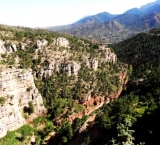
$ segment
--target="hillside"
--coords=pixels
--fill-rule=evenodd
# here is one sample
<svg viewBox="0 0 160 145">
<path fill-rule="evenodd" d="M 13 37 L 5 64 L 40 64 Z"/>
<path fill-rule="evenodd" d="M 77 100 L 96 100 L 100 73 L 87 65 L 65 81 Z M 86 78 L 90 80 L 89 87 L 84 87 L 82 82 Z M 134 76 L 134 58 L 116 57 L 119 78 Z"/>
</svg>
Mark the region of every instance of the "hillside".
<svg viewBox="0 0 160 145">
<path fill-rule="evenodd" d="M 159 144 L 158 137 L 160 126 L 159 126 L 157 121 L 159 121 L 160 120 L 159 115 L 160 105 L 159 90 L 160 82 L 159 77 L 160 67 L 159 62 L 160 62 L 159 58 L 160 52 L 160 41 L 159 43 L 160 35 L 160 29 L 152 29 L 147 33 L 142 33 L 135 36 L 121 43 L 113 45 L 114 50 L 116 51 L 117 55 L 123 62 L 127 62 L 133 66 L 133 70 L 130 81 L 129 80 L 128 87 L 128 93 L 132 92 L 131 93 L 138 96 L 143 103 L 147 104 L 148 110 L 144 113 L 142 117 L 138 119 L 134 126 L 136 132 L 134 136 L 138 138 L 136 142 L 141 141 L 143 140 L 147 145 L 154 144 Z M 154 110 L 152 113 L 146 112 L 150 110 L 149 109 Z M 152 133 L 148 132 L 152 130 Z M 139 129 L 142 127 L 144 129 Z M 153 102 L 151 101 L 153 98 Z M 144 104 L 141 106 L 145 106 Z M 143 138 L 142 134 L 144 134 Z"/>
<path fill-rule="evenodd" d="M 125 144 L 132 145 L 130 144 L 151 145 L 159 145 L 160 123 L 159 125 L 160 117 L 160 81 L 159 77 L 160 69 L 159 61 L 160 37 L 160 29 L 152 29 L 147 33 L 141 33 L 135 36 L 125 40 L 121 42 L 112 44 L 111 47 L 116 53 L 118 58 L 121 62 L 129 64 L 128 74 L 129 76 L 129 80 L 119 98 L 107 104 L 104 104 L 102 107 L 95 111 L 96 116 L 94 121 L 89 122 L 86 129 L 81 133 L 74 137 L 69 143 L 69 145 L 77 144 L 80 145 L 79 140 L 84 140 L 80 143 L 85 142 L 85 144 L 94 145 L 101 145 L 108 144 L 112 145 Z"/>
<path fill-rule="evenodd" d="M 127 142 L 144 145 L 143 141 L 147 145 L 156 144 L 159 140 L 159 133 L 160 128 L 159 124 L 160 96 L 159 98 L 160 82 L 159 76 L 160 70 L 159 62 L 160 29 L 152 29 L 147 33 L 140 33 L 135 36 L 118 43 L 111 44 L 110 47 L 103 45 L 94 44 L 85 39 L 47 31 L 42 29 L 31 29 L 23 27 L 1 26 L 0 29 L 0 85 L 0 91 L 1 95 L 0 100 L 0 125 L 1 129 L 0 136 L 0 144 L 10 145 L 39 144 L 70 145 L 75 144 L 80 145 L 84 143 L 92 145 L 97 144 L 101 145 L 109 143 Z M 117 137 L 120 132 L 122 138 Z M 121 133 L 122 129 L 127 136 Z M 126 123 L 129 125 L 125 128 Z M 135 134 L 130 133 L 135 131 Z"/>
<path fill-rule="evenodd" d="M 122 61 L 132 65 L 134 70 L 135 67 L 134 76 L 138 77 L 142 77 L 138 71 L 143 72 L 144 74 L 148 71 L 153 68 L 157 68 L 159 65 L 159 46 L 160 42 L 159 35 L 153 35 L 154 30 L 157 30 L 155 29 L 149 31 L 153 33 L 142 33 L 141 33 L 120 43 L 114 44 L 113 43 L 113 48 L 116 53 L 118 58 Z"/>
<path fill-rule="evenodd" d="M 0 72 L 1 76 L 0 81 L 0 91 L 1 95 L 0 100 L 0 124 L 1 128 L 0 137 L 6 136 L 0 140 L 0 143 L 8 145 L 27 144 L 31 142 L 38 144 L 45 144 L 50 137 L 51 136 L 57 140 L 58 138 L 57 144 L 68 142 L 71 139 L 75 132 L 79 130 L 79 124 L 83 124 L 92 112 L 96 110 L 104 104 L 110 102 L 110 100 L 118 98 L 119 94 L 121 93 L 127 72 L 128 66 L 118 61 L 115 53 L 109 48 L 103 45 L 93 44 L 89 41 L 84 39 L 56 33 L 40 29 L 31 29 L 23 27 L 16 27 L 0 25 Z M 77 119 L 81 120 L 78 125 L 73 122 Z M 12 131 L 20 127 L 21 127 L 18 131 Z M 28 123 L 31 125 L 24 125 Z"/>
<path fill-rule="evenodd" d="M 148 14 L 143 17 L 142 17 L 138 19 L 134 22 L 131 23 L 129 27 L 128 25 L 128 29 L 131 30 L 139 31 L 139 32 L 143 30 L 149 31 L 151 28 L 159 28 L 160 24 L 160 14 L 150 13 L 152 14 Z"/>
</svg>

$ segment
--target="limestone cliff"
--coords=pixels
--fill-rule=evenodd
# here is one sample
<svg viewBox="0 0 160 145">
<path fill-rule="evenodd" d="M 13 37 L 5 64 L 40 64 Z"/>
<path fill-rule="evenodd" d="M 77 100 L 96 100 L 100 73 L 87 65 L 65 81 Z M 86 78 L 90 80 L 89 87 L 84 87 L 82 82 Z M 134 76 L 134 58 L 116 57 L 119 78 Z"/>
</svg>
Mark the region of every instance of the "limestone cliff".
<svg viewBox="0 0 160 145">
<path fill-rule="evenodd" d="M 57 39 L 55 38 L 54 37 L 53 44 L 59 47 L 67 47 L 69 44 L 69 42 L 66 38 L 62 37 L 58 37 Z"/>
<path fill-rule="evenodd" d="M 45 114 L 46 110 L 43 104 L 42 97 L 38 92 L 38 90 L 35 86 L 33 77 L 32 72 L 32 70 L 16 69 L 8 69 L 4 70 L 0 70 L 0 95 L 5 98 L 5 102 L 4 104 L 0 104 L 0 137 L 6 135 L 7 131 L 16 129 L 20 127 L 29 121 L 43 114 Z M 29 100 L 33 103 L 34 107 L 34 113 L 30 115 L 28 115 L 27 119 L 24 118 L 25 110 L 24 112 L 25 107 L 28 107 Z"/>
</svg>

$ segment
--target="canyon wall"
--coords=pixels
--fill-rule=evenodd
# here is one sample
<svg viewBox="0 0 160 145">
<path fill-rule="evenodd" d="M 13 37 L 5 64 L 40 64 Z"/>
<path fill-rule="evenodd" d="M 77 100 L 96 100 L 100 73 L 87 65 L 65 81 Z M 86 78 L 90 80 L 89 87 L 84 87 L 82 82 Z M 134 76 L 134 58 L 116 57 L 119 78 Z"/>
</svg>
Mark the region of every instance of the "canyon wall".
<svg viewBox="0 0 160 145">
<path fill-rule="evenodd" d="M 0 137 L 2 137 L 6 134 L 8 130 L 10 131 L 18 128 L 37 117 L 46 113 L 46 110 L 43 104 L 42 96 L 38 93 L 38 89 L 35 87 L 34 80 L 32 73 L 32 70 L 16 69 L 6 69 L 0 71 L 0 97 L 3 102 L 1 101 L 0 108 Z M 34 113 L 30 114 L 28 114 L 24 109 L 29 107 L 29 103 L 30 101 L 33 105 L 34 109 Z"/>
</svg>

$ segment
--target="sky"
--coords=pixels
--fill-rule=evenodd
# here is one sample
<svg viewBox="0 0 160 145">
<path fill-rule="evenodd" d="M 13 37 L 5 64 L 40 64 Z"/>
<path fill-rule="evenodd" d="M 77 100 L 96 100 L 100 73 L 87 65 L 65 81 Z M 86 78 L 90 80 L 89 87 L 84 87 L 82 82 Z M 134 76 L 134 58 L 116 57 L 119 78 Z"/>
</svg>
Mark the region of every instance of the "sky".
<svg viewBox="0 0 160 145">
<path fill-rule="evenodd" d="M 120 14 L 131 8 L 137 7 L 138 8 L 143 5 L 147 4 L 147 3 L 155 1 L 156 0 L 0 0 L 0 24 L 4 24 L 17 26 L 34 27 L 44 27 L 62 25 L 70 24 L 80 19 L 85 16 L 92 15 L 102 12 L 108 12 L 112 14 Z"/>
</svg>

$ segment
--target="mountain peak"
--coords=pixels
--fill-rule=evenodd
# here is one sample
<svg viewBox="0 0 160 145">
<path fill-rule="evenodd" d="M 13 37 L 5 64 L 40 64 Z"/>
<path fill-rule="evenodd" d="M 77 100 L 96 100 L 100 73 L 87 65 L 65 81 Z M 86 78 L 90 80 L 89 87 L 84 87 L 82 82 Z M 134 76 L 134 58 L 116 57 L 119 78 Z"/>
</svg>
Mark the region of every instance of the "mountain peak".
<svg viewBox="0 0 160 145">
<path fill-rule="evenodd" d="M 117 15 L 113 15 L 107 12 L 102 12 L 91 16 L 89 16 L 82 18 L 76 22 L 72 24 L 77 24 L 75 25 L 79 24 L 83 24 L 93 22 L 104 22 L 111 19 L 115 17 Z"/>
</svg>

